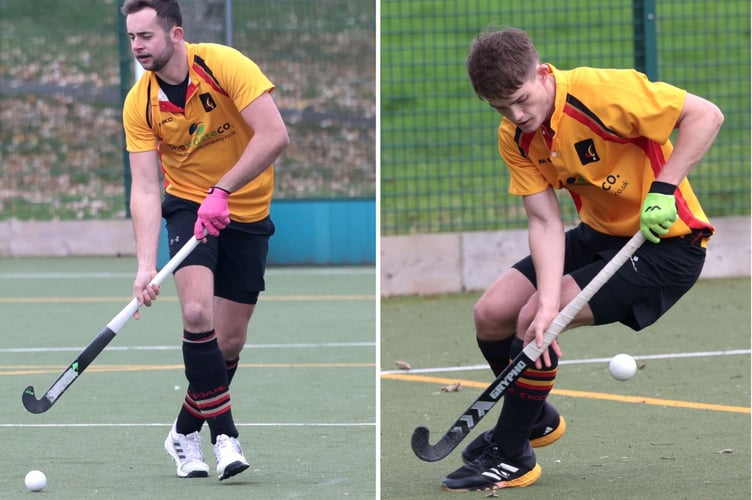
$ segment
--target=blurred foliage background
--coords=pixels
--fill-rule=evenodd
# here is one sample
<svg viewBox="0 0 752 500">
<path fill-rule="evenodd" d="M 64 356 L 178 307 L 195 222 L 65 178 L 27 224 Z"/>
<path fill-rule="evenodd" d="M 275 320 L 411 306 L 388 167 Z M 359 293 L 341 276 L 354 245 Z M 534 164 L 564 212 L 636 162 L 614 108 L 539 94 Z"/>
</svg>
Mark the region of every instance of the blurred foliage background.
<svg viewBox="0 0 752 500">
<path fill-rule="evenodd" d="M 131 86 L 134 72 L 127 45 L 123 64 L 120 0 L 79 0 L 70 3 L 53 0 L 3 0 L 0 8 L 0 219 L 105 219 L 126 217 L 125 194 L 128 173 L 125 161 L 121 119 L 123 90 Z M 376 26 L 374 2 L 363 0 L 280 0 L 260 3 L 249 0 L 181 0 L 187 41 L 228 41 L 256 62 L 277 86 L 274 96 L 288 127 L 292 143 L 277 163 L 276 198 L 327 198 L 374 197 L 376 177 Z"/>
</svg>

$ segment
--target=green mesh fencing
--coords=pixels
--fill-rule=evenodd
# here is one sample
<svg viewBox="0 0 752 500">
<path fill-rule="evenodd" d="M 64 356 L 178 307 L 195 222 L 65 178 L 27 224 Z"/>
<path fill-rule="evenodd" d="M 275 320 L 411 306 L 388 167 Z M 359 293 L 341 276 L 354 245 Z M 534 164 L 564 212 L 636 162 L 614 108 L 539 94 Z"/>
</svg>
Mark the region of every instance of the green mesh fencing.
<svg viewBox="0 0 752 500">
<path fill-rule="evenodd" d="M 581 66 L 633 68 L 707 98 L 724 110 L 726 121 L 711 151 L 689 176 L 709 217 L 750 213 L 750 2 L 735 0 L 707 1 L 683 0 L 648 2 L 619 0 L 554 2 L 539 0 L 521 2 L 478 0 L 451 2 L 438 0 L 381 0 L 381 63 L 380 86 L 381 117 L 380 166 L 381 234 L 486 230 L 527 226 L 520 198 L 507 194 L 509 176 L 497 151 L 496 132 L 500 116 L 475 96 L 465 74 L 464 62 L 472 37 L 489 26 L 518 26 L 529 32 L 543 60 L 563 69 Z M 569 195 L 560 195 L 563 216 L 570 221 L 577 218 Z"/>
<path fill-rule="evenodd" d="M 119 47 L 123 34 L 118 10 L 123 0 L 1 0 L 0 11 L 0 219 L 95 219 L 126 217 L 127 170 L 124 166 L 121 108 L 122 94 L 132 83 L 133 63 L 126 44 L 124 57 Z M 184 14 L 194 8 L 207 16 L 222 8 L 216 18 L 184 19 L 184 26 L 218 27 L 224 42 L 226 5 L 230 4 L 232 44 L 257 62 L 277 86 L 273 96 L 284 117 L 292 142 L 277 163 L 276 198 L 341 198 L 372 197 L 376 190 L 376 9 L 372 0 L 277 0 L 269 3 L 250 0 L 182 0 Z M 185 34 L 188 41 L 203 41 L 195 29 Z"/>
</svg>

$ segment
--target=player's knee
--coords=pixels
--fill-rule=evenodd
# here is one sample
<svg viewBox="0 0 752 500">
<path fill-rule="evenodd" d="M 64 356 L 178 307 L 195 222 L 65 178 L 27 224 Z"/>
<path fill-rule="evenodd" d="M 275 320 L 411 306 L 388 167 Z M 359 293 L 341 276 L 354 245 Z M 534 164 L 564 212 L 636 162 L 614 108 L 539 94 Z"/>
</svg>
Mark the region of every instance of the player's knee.
<svg viewBox="0 0 752 500">
<path fill-rule="evenodd" d="M 218 332 L 218 341 L 219 347 L 225 359 L 236 359 L 240 354 L 245 344 L 246 336 L 241 334 L 233 335 L 228 335 Z"/>
<path fill-rule="evenodd" d="M 474 305 L 473 314 L 477 337 L 483 340 L 497 340 L 509 337 L 514 332 L 515 320 L 516 315 L 505 309 L 503 305 L 493 302 L 483 297 Z"/>
<path fill-rule="evenodd" d="M 182 305 L 183 319 L 186 329 L 195 332 L 207 331 L 212 326 L 212 318 L 206 311 L 211 309 L 206 307 L 197 302 L 187 302 Z"/>
</svg>

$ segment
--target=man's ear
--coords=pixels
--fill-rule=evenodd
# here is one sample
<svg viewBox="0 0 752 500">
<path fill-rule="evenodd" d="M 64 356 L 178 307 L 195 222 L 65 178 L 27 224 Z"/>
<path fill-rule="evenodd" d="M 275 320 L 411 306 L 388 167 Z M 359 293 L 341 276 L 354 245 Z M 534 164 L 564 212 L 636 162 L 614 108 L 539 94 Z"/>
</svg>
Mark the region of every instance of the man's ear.
<svg viewBox="0 0 752 500">
<path fill-rule="evenodd" d="M 546 64 L 538 64 L 536 68 L 536 74 L 540 79 L 543 83 L 551 74 L 550 67 Z"/>
<path fill-rule="evenodd" d="M 173 43 L 177 43 L 183 40 L 184 32 L 183 28 L 178 26 L 176 26 L 171 29 L 170 37 Z"/>
</svg>

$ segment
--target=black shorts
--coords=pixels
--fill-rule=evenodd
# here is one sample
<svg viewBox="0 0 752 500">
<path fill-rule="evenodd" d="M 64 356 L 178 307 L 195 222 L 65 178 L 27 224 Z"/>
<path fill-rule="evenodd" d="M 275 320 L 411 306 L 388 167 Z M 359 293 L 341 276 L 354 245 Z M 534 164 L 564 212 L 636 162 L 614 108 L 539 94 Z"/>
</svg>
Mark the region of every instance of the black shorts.
<svg viewBox="0 0 752 500">
<path fill-rule="evenodd" d="M 268 242 L 275 230 L 272 220 L 268 217 L 260 221 L 251 223 L 241 223 L 233 221 L 221 231 L 219 237 L 208 236 L 206 243 L 200 244 L 177 268 L 192 265 L 200 265 L 211 269 L 214 274 L 214 295 L 236 302 L 248 304 L 255 304 L 261 291 L 265 289 L 264 277 L 268 250 Z M 172 257 L 193 234 L 199 204 L 167 194 L 162 205 L 162 215 L 166 221 L 170 257 Z"/>
<path fill-rule="evenodd" d="M 636 330 L 640 330 L 652 324 L 671 307 L 695 284 L 700 275 L 705 259 L 705 250 L 701 245 L 701 238 L 695 238 L 691 236 L 664 239 L 658 244 L 645 242 L 635 254 L 594 296 L 589 302 L 596 325 L 619 322 Z M 583 223 L 566 232 L 564 273 L 572 276 L 582 290 L 630 238 L 609 236 L 598 232 Z M 529 255 L 512 266 L 521 272 L 535 285 L 536 279 L 532 259 Z"/>
</svg>

